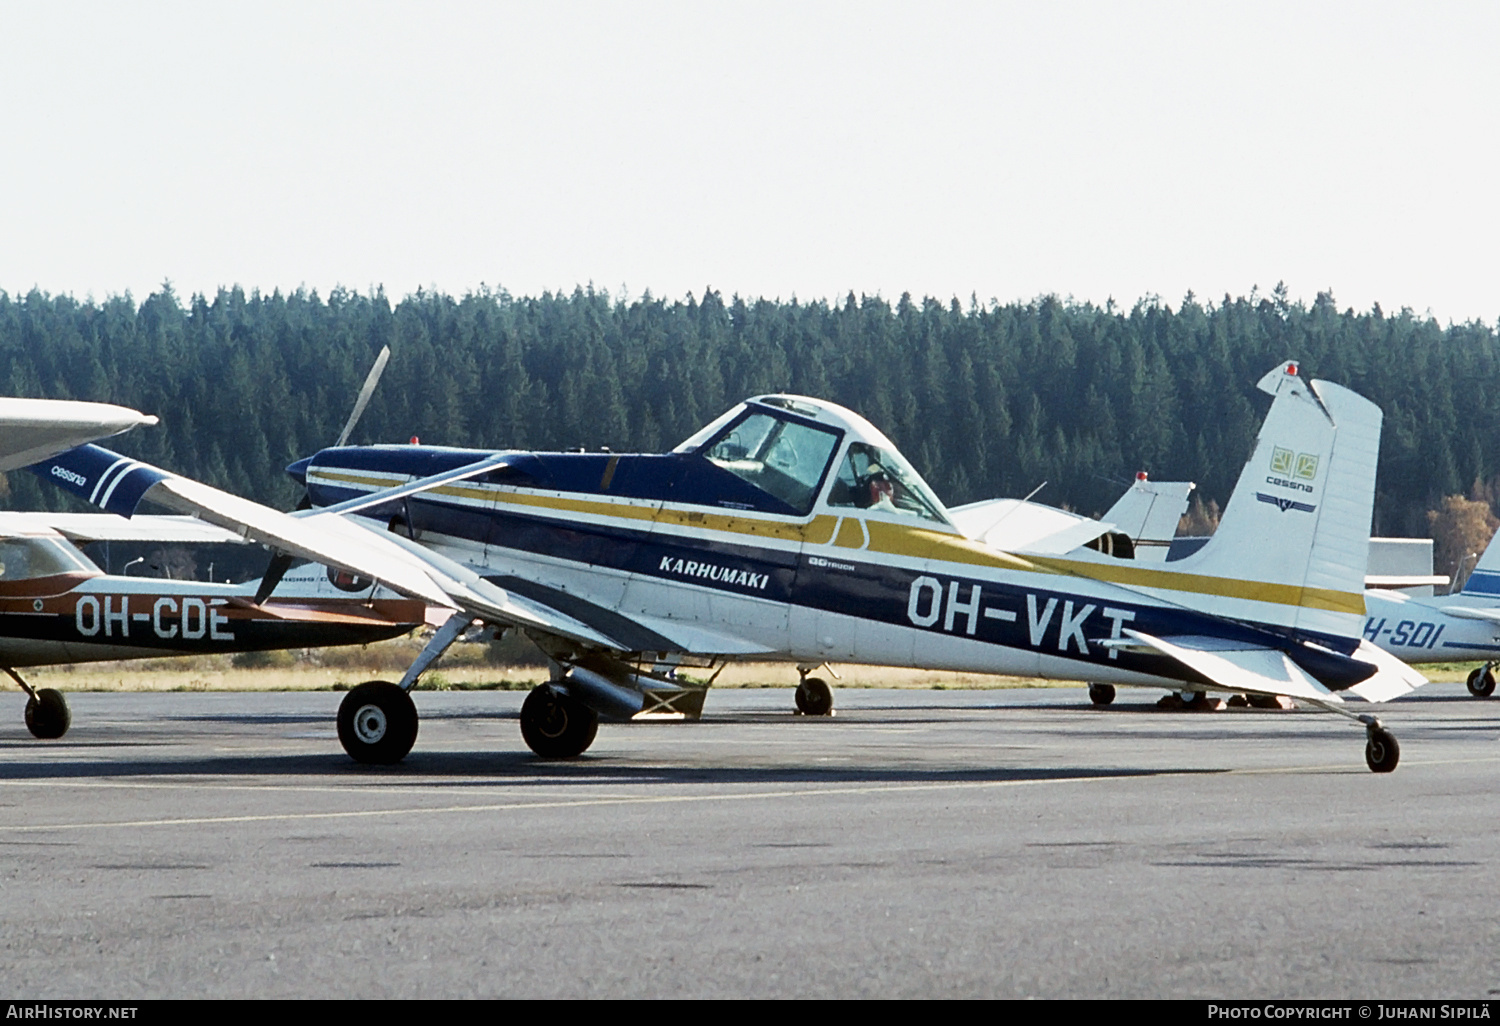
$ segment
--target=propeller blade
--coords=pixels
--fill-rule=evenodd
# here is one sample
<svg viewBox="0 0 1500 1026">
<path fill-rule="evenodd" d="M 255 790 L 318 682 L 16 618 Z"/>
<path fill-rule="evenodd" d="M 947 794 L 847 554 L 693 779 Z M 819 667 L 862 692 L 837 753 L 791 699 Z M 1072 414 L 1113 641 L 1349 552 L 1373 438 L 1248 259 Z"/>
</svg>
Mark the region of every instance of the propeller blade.
<svg viewBox="0 0 1500 1026">
<path fill-rule="evenodd" d="M 260 605 L 266 601 L 287 572 L 294 560 L 292 555 L 281 553 L 275 553 L 272 557 L 254 599 L 255 604 Z"/>
<path fill-rule="evenodd" d="M 390 356 L 390 346 L 384 346 L 379 354 L 358 396 L 350 416 L 334 447 L 343 447 L 362 414 L 377 385 Z"/>
</svg>

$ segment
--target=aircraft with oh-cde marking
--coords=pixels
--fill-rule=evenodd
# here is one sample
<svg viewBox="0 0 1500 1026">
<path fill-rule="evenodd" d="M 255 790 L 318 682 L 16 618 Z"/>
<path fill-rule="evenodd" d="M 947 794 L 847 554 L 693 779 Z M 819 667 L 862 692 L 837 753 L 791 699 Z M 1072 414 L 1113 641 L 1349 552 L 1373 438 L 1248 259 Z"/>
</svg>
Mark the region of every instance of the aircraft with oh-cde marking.
<svg viewBox="0 0 1500 1026">
<path fill-rule="evenodd" d="M 798 706 L 810 714 L 830 711 L 831 692 L 811 670 L 841 661 L 1220 692 L 1289 696 L 1353 718 L 1367 729 L 1367 764 L 1378 773 L 1395 769 L 1398 743 L 1375 717 L 1346 711 L 1346 697 L 1383 702 L 1425 683 L 1419 674 L 1363 639 L 1365 577 L 1381 414 L 1372 403 L 1336 384 L 1306 380 L 1287 362 L 1259 382 L 1274 401 L 1214 538 L 1190 557 L 1170 562 L 1133 559 L 1123 535 L 1095 521 L 1012 533 L 1004 503 L 948 510 L 888 439 L 865 419 L 835 404 L 796 395 L 766 395 L 747 399 L 665 454 L 489 452 L 422 445 L 334 447 L 291 466 L 313 508 L 286 515 L 89 445 L 32 467 L 38 474 L 127 517 L 147 499 L 229 528 L 282 554 L 307 558 L 381 581 L 397 591 L 456 609 L 399 683 L 371 682 L 351 690 L 338 713 L 340 741 L 357 761 L 389 764 L 407 755 L 419 723 L 409 691 L 433 660 L 476 623 L 524 630 L 553 661 L 553 676 L 527 696 L 520 719 L 524 741 L 542 757 L 576 757 L 594 742 L 600 717 L 627 718 L 651 712 L 694 714 L 704 690 L 675 682 L 673 668 L 748 659 L 785 661 L 799 668 Z"/>
<path fill-rule="evenodd" d="M 26 692 L 25 722 L 38 738 L 57 738 L 67 731 L 72 718 L 64 694 L 52 688 L 32 688 L 16 670 L 41 665 L 190 653 L 223 652 L 372 641 L 406 632 L 422 622 L 426 606 L 389 594 L 377 602 L 352 597 L 346 574 L 342 590 L 321 568 L 301 569 L 275 605 L 250 601 L 257 586 L 219 585 L 105 574 L 72 543 L 88 540 L 128 537 L 158 541 L 241 541 L 239 537 L 184 518 L 142 518 L 133 530 L 123 530 L 121 519 L 100 514 L 0 513 L 0 668 Z M 91 402 L 0 397 L 0 472 L 17 469 L 90 440 L 157 423 L 157 418 L 123 407 Z M 372 592 L 374 582 L 361 582 L 362 591 Z"/>
</svg>

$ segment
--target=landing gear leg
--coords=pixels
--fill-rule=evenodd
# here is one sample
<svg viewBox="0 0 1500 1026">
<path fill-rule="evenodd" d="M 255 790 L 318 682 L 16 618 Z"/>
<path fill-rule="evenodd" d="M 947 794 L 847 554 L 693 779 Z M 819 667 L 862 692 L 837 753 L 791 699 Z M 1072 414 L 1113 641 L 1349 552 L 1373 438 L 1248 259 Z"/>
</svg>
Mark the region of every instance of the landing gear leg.
<svg viewBox="0 0 1500 1026">
<path fill-rule="evenodd" d="M 1495 692 L 1496 682 L 1494 671 L 1500 664 L 1492 661 L 1470 672 L 1467 679 L 1467 687 L 1472 696 L 1482 698 L 1491 696 Z"/>
<path fill-rule="evenodd" d="M 57 739 L 65 734 L 71 723 L 71 713 L 64 695 L 57 690 L 48 688 L 35 689 L 10 667 L 0 667 L 30 696 L 25 711 L 25 721 L 28 729 L 37 739 Z"/>
<path fill-rule="evenodd" d="M 410 667 L 398 685 L 384 681 L 366 681 L 351 690 L 340 705 L 337 722 L 340 741 L 348 754 L 358 762 L 373 765 L 390 765 L 399 762 L 411 751 L 418 733 L 419 719 L 415 705 L 409 694 L 422 672 L 445 651 L 472 622 L 472 618 L 456 612 L 444 623 Z"/>
<path fill-rule="evenodd" d="M 795 703 L 800 714 L 810 716 L 832 716 L 834 703 L 832 691 L 828 684 L 821 678 L 805 676 L 809 670 L 799 667 L 800 681 L 795 693 Z"/>
<path fill-rule="evenodd" d="M 1110 705 L 1116 699 L 1116 690 L 1113 685 L 1100 683 L 1089 683 L 1088 688 L 1089 698 L 1093 705 L 1102 707 Z"/>
</svg>

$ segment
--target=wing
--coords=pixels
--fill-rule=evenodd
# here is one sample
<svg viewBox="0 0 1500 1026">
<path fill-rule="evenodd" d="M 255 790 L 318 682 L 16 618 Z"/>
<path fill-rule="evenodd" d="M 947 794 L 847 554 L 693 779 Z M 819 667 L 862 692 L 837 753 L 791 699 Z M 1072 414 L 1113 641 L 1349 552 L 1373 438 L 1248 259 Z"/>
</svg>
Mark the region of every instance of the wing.
<svg viewBox="0 0 1500 1026">
<path fill-rule="evenodd" d="M 239 533 L 210 525 L 195 517 L 144 515 L 128 519 L 111 514 L 25 512 L 3 511 L 0 515 L 0 537 L 31 533 L 54 531 L 75 542 L 84 543 L 99 541 L 141 541 L 192 544 L 217 543 L 247 543 Z"/>
<path fill-rule="evenodd" d="M 124 407 L 90 402 L 0 397 L 0 472 L 21 468 L 83 443 L 123 432 L 139 425 L 157 424 L 157 418 Z"/>
<path fill-rule="evenodd" d="M 191 516 L 280 553 L 332 566 L 380 582 L 398 593 L 456 609 L 474 619 L 546 633 L 589 647 L 625 652 L 691 652 L 720 655 L 751 654 L 767 650 L 713 631 L 641 616 L 628 617 L 532 582 L 511 579 L 499 584 L 408 539 L 370 527 L 345 515 L 375 507 L 445 484 L 477 476 L 504 465 L 507 455 L 501 453 L 462 467 L 318 511 L 287 514 L 89 444 L 30 467 L 36 474 L 120 516 L 131 517 L 142 502 L 150 501 Z"/>
</svg>

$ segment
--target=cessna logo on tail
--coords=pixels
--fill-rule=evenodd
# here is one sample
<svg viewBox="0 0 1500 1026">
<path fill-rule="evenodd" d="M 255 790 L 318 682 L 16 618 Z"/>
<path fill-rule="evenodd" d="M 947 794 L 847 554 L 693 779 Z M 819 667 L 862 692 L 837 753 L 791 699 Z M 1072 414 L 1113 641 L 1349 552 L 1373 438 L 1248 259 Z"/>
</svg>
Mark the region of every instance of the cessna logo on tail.
<svg viewBox="0 0 1500 1026">
<path fill-rule="evenodd" d="M 1268 495 L 1257 491 L 1256 496 L 1259 501 L 1269 503 L 1276 506 L 1283 512 L 1294 510 L 1311 513 L 1315 511 L 1316 506 L 1286 498 Z"/>
<path fill-rule="evenodd" d="M 1295 453 L 1290 449 L 1274 446 L 1270 463 L 1273 474 L 1265 478 L 1266 482 L 1275 486 L 1311 493 L 1315 490 L 1312 486 L 1302 482 L 1311 481 L 1316 478 L 1319 462 L 1319 456 L 1315 454 Z M 1274 501 L 1264 496 L 1258 496 L 1264 501 Z M 1301 508 L 1283 506 L 1283 511 L 1287 508 Z"/>
</svg>

